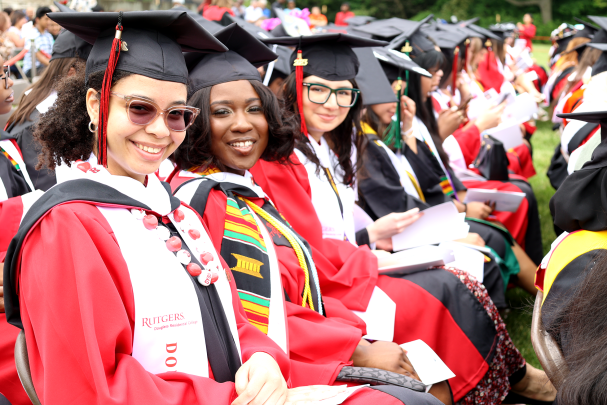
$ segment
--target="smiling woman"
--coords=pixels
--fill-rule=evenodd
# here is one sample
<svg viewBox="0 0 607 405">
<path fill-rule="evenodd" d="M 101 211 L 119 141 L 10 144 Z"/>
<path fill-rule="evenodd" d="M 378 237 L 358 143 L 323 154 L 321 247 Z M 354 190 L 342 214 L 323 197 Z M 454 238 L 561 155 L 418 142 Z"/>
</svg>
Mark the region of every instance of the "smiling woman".
<svg viewBox="0 0 607 405">
<path fill-rule="evenodd" d="M 195 212 L 180 203 L 154 174 L 160 165 L 183 141 L 186 131 L 197 115 L 199 109 L 186 106 L 188 73 L 182 51 L 221 53 L 226 48 L 183 11 L 160 11 L 124 13 L 61 13 L 48 16 L 93 45 L 84 74 L 65 78 L 57 88 L 57 102 L 42 116 L 35 135 L 42 145 L 42 163 L 57 170 L 57 183 L 28 210 L 6 258 L 4 279 L 7 320 L 25 332 L 33 382 L 42 404 L 72 403 L 159 404 L 281 404 L 286 400 L 290 366 L 284 352 L 247 321 L 229 270 L 211 243 L 206 229 Z M 42 259 L 46 271 L 36 269 Z"/>
</svg>

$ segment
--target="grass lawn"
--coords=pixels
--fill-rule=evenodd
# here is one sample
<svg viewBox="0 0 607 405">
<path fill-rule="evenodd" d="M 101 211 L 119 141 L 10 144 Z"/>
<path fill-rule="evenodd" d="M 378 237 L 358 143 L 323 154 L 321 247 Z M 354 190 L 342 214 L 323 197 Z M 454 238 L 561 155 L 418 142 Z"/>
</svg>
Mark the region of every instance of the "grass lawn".
<svg viewBox="0 0 607 405">
<path fill-rule="evenodd" d="M 554 149 L 559 141 L 558 132 L 552 131 L 552 122 L 538 122 L 537 125 L 538 129 L 532 137 L 533 159 L 537 174 L 529 180 L 535 193 L 538 202 L 542 231 L 542 237 L 544 252 L 547 253 L 552 242 L 556 238 L 552 225 L 552 219 L 548 205 L 550 199 L 554 193 L 546 174 Z M 530 336 L 530 330 L 533 299 L 526 293 L 517 287 L 507 293 L 507 299 L 512 310 L 505 318 L 508 330 L 515 344 L 527 361 L 535 367 L 540 367 L 539 363 L 531 345 Z M 549 45 L 541 44 L 534 44 L 534 57 L 539 64 L 547 68 L 548 64 L 548 53 Z"/>
</svg>

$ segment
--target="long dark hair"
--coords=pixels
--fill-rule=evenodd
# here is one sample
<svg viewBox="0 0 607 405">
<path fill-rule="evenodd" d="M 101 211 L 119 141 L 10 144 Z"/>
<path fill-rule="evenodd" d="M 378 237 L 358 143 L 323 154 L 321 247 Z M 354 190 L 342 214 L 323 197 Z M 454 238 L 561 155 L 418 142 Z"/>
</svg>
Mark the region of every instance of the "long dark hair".
<svg viewBox="0 0 607 405">
<path fill-rule="evenodd" d="M 409 96 L 416 104 L 416 115 L 423 123 L 432 137 L 440 158 L 445 166 L 447 167 L 449 163 L 449 158 L 442 146 L 443 141 L 440 136 L 437 121 L 434 114 L 434 108 L 432 102 L 432 98 L 429 94 L 425 102 L 423 100 L 421 82 L 421 75 L 411 72 L 409 76 L 409 81 L 406 86 L 409 86 Z M 421 67 L 427 70 L 443 67 L 445 56 L 439 51 L 432 50 L 424 53 L 415 58 L 415 62 Z"/>
<path fill-rule="evenodd" d="M 88 159 L 95 148 L 95 134 L 89 131 L 88 127 L 90 120 L 86 105 L 86 95 L 89 87 L 100 92 L 105 71 L 92 72 L 88 78 L 88 86 L 85 86 L 85 73 L 84 64 L 79 64 L 75 75 L 64 77 L 56 87 L 58 97 L 55 103 L 46 113 L 41 116 L 33 134 L 34 138 L 39 141 L 42 147 L 37 167 L 37 171 L 44 167 L 52 170 L 63 162 L 69 166 L 72 161 Z M 133 74 L 132 73 L 120 70 L 115 70 L 112 80 L 112 87 L 120 80 Z"/>
<path fill-rule="evenodd" d="M 607 250 L 603 249 L 594 259 L 594 266 L 580 275 L 584 279 L 576 289 L 568 304 L 559 309 L 556 315 L 555 327 L 547 330 L 559 344 L 562 340 L 561 332 L 566 334 L 566 349 L 564 353 L 565 362 L 568 369 L 568 373 L 562 385 L 559 389 L 557 399 L 559 405 L 590 405 L 607 403 L 607 335 L 605 331 L 607 327 L 607 301 L 604 294 L 607 289 Z"/>
<path fill-rule="evenodd" d="M 332 149 L 338 159 L 338 165 L 341 169 L 343 173 L 343 178 L 342 182 L 347 185 L 353 185 L 355 181 L 355 177 L 360 165 L 361 157 L 366 145 L 366 137 L 359 136 L 362 132 L 360 125 L 360 121 L 363 105 L 362 94 L 350 109 L 345 119 L 339 126 L 329 133 L 325 134 L 332 145 Z M 298 126 L 298 135 L 295 141 L 295 147 L 299 149 L 308 159 L 317 165 L 317 173 L 319 173 L 320 167 L 320 163 L 309 142 L 307 134 L 301 134 L 300 127 L 300 117 L 297 111 L 297 95 L 295 73 L 291 73 L 287 78 L 284 84 L 283 91 L 283 102 L 286 113 L 292 115 L 296 121 Z M 357 163 L 355 168 L 352 164 L 351 156 L 353 144 L 357 149 Z M 351 80 L 353 88 L 357 88 L 356 80 Z M 304 74 L 304 78 L 310 75 Z"/>
<path fill-rule="evenodd" d="M 200 89 L 189 98 L 188 105 L 200 108 L 201 112 L 188 130 L 185 140 L 175 152 L 172 159 L 182 169 L 188 169 L 202 167 L 213 164 L 223 171 L 223 166 L 211 152 L 212 138 L 212 132 L 210 122 L 211 111 L 210 106 L 210 97 L 212 86 Z M 293 118 L 283 116 L 278 101 L 273 93 L 259 81 L 249 80 L 254 89 L 260 98 L 265 117 L 268 123 L 269 135 L 268 144 L 260 159 L 268 161 L 277 161 L 281 163 L 286 163 L 294 148 L 297 125 Z"/>
<path fill-rule="evenodd" d="M 8 121 L 9 124 L 20 124 L 28 120 L 30 116 L 35 109 L 37 105 L 47 98 L 58 84 L 61 79 L 66 76 L 71 68 L 84 71 L 86 62 L 79 58 L 76 57 L 72 58 L 62 58 L 52 60 L 42 74 L 39 80 L 28 88 L 32 90 L 27 95 L 24 93 L 21 98 L 19 105 L 15 112 L 11 115 Z"/>
<path fill-rule="evenodd" d="M 367 124 L 372 130 L 376 132 L 377 136 L 381 139 L 383 139 L 384 132 L 385 132 L 389 125 L 383 123 L 378 115 L 372 110 L 372 106 L 367 106 L 365 110 L 362 115 L 361 121 Z"/>
</svg>

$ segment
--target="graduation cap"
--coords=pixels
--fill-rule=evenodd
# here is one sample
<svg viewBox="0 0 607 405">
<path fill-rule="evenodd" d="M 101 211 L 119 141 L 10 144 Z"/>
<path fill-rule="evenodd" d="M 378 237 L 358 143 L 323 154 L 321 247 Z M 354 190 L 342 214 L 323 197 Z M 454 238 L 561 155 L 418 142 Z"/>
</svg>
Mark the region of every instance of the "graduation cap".
<svg viewBox="0 0 607 405">
<path fill-rule="evenodd" d="M 256 68 L 264 65 L 276 59 L 277 55 L 264 44 L 237 24 L 233 23 L 215 34 L 216 38 L 228 48 L 228 52 L 213 54 L 189 53 L 184 56 L 189 73 L 189 91 L 190 95 L 203 88 L 213 86 L 217 84 L 240 80 L 254 80 L 261 81 L 260 75 Z"/>
<path fill-rule="evenodd" d="M 291 68 L 290 57 L 293 52 L 293 50 L 285 46 L 277 45 L 274 52 L 279 56 L 275 62 L 273 72 L 273 76 L 277 72 L 276 76 L 281 75 L 285 77 L 291 73 Z"/>
<path fill-rule="evenodd" d="M 358 86 L 361 91 L 363 104 L 368 105 L 396 102 L 396 97 L 390 83 L 383 70 L 378 60 L 374 55 L 374 50 L 371 48 L 356 48 L 354 50 L 360 62 L 359 70 L 355 80 Z"/>
<path fill-rule="evenodd" d="M 301 128 L 303 134 L 308 134 L 303 113 L 303 78 L 304 74 L 317 76 L 326 80 L 335 81 L 350 80 L 355 79 L 359 69 L 360 63 L 352 48 L 360 48 L 387 45 L 384 41 L 373 40 L 340 33 L 332 33 L 295 37 L 282 37 L 265 39 L 261 42 L 268 44 L 274 44 L 286 46 L 297 46 L 296 50 L 291 54 L 289 61 L 291 72 L 296 71 L 296 81 L 298 108 L 301 116 Z"/>
<path fill-rule="evenodd" d="M 390 82 L 396 81 L 406 71 L 411 71 L 426 77 L 433 77 L 430 73 L 418 65 L 409 57 L 405 54 L 394 50 L 389 50 L 385 48 L 377 48 L 373 48 L 373 54 L 380 64 L 385 74 Z"/>
<path fill-rule="evenodd" d="M 577 120 L 592 123 L 598 123 L 601 127 L 601 142 L 597 147 L 592 154 L 592 160 L 584 164 L 583 169 L 589 168 L 593 169 L 607 166 L 607 111 L 594 111 L 590 112 L 566 113 L 557 114 L 558 117 L 567 119 L 568 120 Z"/>
<path fill-rule="evenodd" d="M 500 37 L 489 30 L 485 28 L 479 26 L 475 24 L 471 23 L 464 26 L 464 27 L 469 29 L 481 35 L 482 35 L 483 39 L 490 39 L 501 40 L 501 38 Z"/>
<path fill-rule="evenodd" d="M 232 16 L 228 13 L 224 13 L 221 22 L 223 26 L 228 26 L 233 23 L 236 23 L 243 28 L 249 33 L 257 38 L 262 39 L 269 38 L 273 36 L 267 31 L 254 24 L 248 22 L 243 19 L 236 17 Z"/>
<path fill-rule="evenodd" d="M 51 61 L 54 60 L 64 58 L 73 58 L 77 57 L 84 60 L 88 59 L 92 47 L 93 46 L 69 31 L 63 30 L 58 36 L 53 45 L 52 52 Z"/>
<path fill-rule="evenodd" d="M 386 40 L 390 40 L 402 35 L 405 40 L 415 34 L 422 26 L 425 23 L 434 16 L 430 15 L 421 21 L 413 21 L 395 17 L 393 18 L 382 20 L 377 20 L 364 25 L 355 27 L 356 32 L 361 32 L 372 36 L 372 38 Z"/>
<path fill-rule="evenodd" d="M 83 13 L 67 12 L 48 14 L 49 18 L 87 42 L 93 45 L 86 64 L 86 79 L 94 72 L 105 71 L 100 96 L 100 119 L 98 127 L 98 161 L 107 168 L 107 155 L 106 132 L 110 91 L 113 73 L 117 69 L 159 80 L 171 81 L 187 84 L 188 74 L 182 51 L 215 53 L 226 51 L 226 47 L 203 28 L 186 11 L 164 11 Z"/>
<path fill-rule="evenodd" d="M 209 20 L 201 16 L 200 14 L 189 12 L 189 15 L 197 22 L 206 30 L 213 35 L 224 28 L 224 26 L 214 21 Z"/>
<path fill-rule="evenodd" d="M 350 26 L 361 26 L 369 23 L 376 20 L 376 18 L 371 16 L 355 16 L 345 20 L 346 23 Z"/>
<path fill-rule="evenodd" d="M 557 38 L 556 43 L 557 47 L 554 52 L 554 56 L 565 52 L 569 43 L 574 38 L 574 34 L 572 33 L 568 35 L 561 38 Z M 571 49 L 571 51 L 575 50 L 576 49 Z"/>
<path fill-rule="evenodd" d="M 488 29 L 493 33 L 499 37 L 502 41 L 509 37 L 513 36 L 516 29 L 516 25 L 512 23 L 502 23 L 490 25 Z"/>
</svg>

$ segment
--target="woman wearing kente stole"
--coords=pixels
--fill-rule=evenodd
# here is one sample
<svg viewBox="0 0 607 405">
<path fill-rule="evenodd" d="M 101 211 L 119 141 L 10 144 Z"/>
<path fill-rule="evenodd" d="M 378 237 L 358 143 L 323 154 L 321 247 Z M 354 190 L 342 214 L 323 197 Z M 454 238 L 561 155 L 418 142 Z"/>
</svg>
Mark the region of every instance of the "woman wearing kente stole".
<svg viewBox="0 0 607 405">
<path fill-rule="evenodd" d="M 416 376 L 402 349 L 392 342 L 369 343 L 361 339 L 365 331 L 364 323 L 337 300 L 322 296 L 317 268 L 309 245 L 290 226 L 275 208 L 262 189 L 255 184 L 248 170 L 261 158 L 287 164 L 294 145 L 293 135 L 295 127 L 292 120 L 283 120 L 275 97 L 262 83 L 255 67 L 277 58 L 268 48 L 234 23 L 215 35 L 231 50 L 221 55 L 186 55 L 190 72 L 190 93 L 189 102 L 200 107 L 203 111 L 188 133 L 188 139 L 177 151 L 175 159 L 178 166 L 187 169 L 174 173 L 171 184 L 179 187 L 174 194 L 201 214 L 215 246 L 231 269 L 242 302 L 250 322 L 270 337 L 290 355 L 292 383 L 296 386 L 310 384 L 335 384 L 342 369 L 352 361 L 354 365 L 378 368 L 406 375 Z M 348 403 L 417 404 L 440 404 L 434 396 L 402 387 L 388 386 L 388 388 L 361 388 L 348 398 Z M 452 403 L 447 384 L 438 384 L 435 390 L 444 403 Z M 388 389 L 390 396 L 379 390 Z"/>
</svg>

